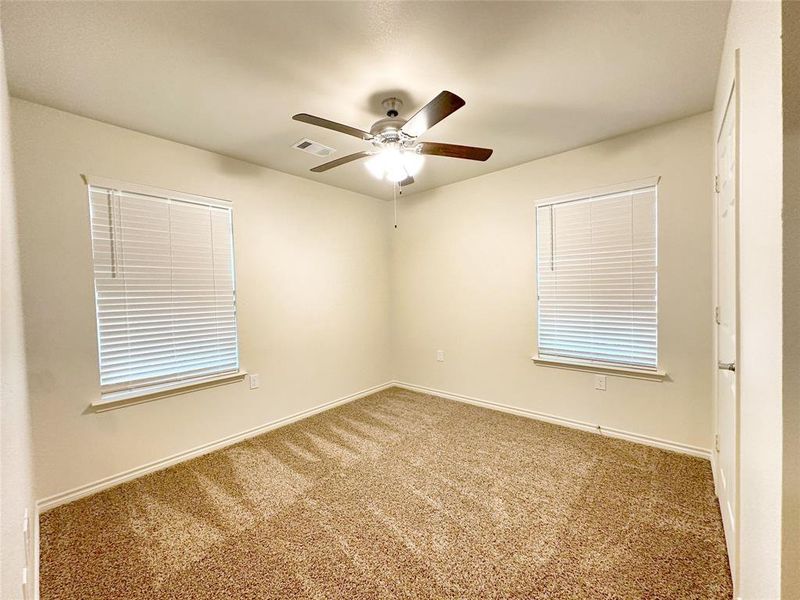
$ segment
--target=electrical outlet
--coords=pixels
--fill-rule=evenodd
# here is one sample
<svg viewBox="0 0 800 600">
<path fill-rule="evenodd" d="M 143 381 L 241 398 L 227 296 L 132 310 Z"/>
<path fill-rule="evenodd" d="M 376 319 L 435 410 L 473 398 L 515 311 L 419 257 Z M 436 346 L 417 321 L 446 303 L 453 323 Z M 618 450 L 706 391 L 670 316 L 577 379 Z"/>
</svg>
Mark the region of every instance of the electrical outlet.
<svg viewBox="0 0 800 600">
<path fill-rule="evenodd" d="M 436 360 L 439 362 L 444 362 L 445 359 L 443 350 L 437 350 L 436 356 Z"/>
<path fill-rule="evenodd" d="M 260 378 L 259 374 L 251 374 L 247 377 L 249 377 L 249 386 L 251 390 L 258 389 L 260 386 Z"/>
<path fill-rule="evenodd" d="M 595 390 L 606 391 L 607 378 L 606 375 L 595 375 Z"/>
</svg>

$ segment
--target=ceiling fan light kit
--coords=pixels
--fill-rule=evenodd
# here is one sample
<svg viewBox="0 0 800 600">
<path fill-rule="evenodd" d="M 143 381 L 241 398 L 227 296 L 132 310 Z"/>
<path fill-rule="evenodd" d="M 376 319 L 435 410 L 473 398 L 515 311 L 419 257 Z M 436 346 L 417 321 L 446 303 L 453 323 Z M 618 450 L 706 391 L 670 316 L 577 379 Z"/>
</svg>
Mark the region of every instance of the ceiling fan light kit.
<svg viewBox="0 0 800 600">
<path fill-rule="evenodd" d="M 424 154 L 471 160 L 485 161 L 492 155 L 491 149 L 434 142 L 421 142 L 417 138 L 437 123 L 465 105 L 465 100 L 448 91 L 443 91 L 408 120 L 398 117 L 403 104 L 399 98 L 387 98 L 382 103 L 387 116 L 374 123 L 368 132 L 332 121 L 304 113 L 294 115 L 292 119 L 350 135 L 372 143 L 372 149 L 348 155 L 312 168 L 311 172 L 322 172 L 362 158 L 370 157 L 364 165 L 374 177 L 404 186 L 414 182 L 414 178 L 420 171 L 424 163 Z"/>
<path fill-rule="evenodd" d="M 424 158 L 415 148 L 399 148 L 392 146 L 388 146 L 373 155 L 365 162 L 365 166 L 372 175 L 379 179 L 385 179 L 393 183 L 399 183 L 418 174 L 424 163 Z"/>
</svg>

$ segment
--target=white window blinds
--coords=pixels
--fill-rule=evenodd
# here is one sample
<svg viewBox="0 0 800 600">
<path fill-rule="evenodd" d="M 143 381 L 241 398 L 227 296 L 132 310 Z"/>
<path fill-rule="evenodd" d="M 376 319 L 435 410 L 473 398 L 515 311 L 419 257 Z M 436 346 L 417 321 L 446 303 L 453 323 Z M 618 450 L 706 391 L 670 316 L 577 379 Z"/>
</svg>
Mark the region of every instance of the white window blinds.
<svg viewBox="0 0 800 600">
<path fill-rule="evenodd" d="M 537 208 L 538 328 L 538 350 L 540 357 L 562 358 L 647 369 L 657 369 L 657 193 L 655 184 L 603 194 L 542 203 Z"/>
<path fill-rule="evenodd" d="M 163 386 L 170 383 L 191 382 L 216 375 L 238 371 L 238 360 L 231 206 L 228 202 L 189 196 L 177 197 L 170 192 L 144 192 L 89 185 L 98 335 L 101 390 L 104 396 L 125 390 Z"/>
</svg>

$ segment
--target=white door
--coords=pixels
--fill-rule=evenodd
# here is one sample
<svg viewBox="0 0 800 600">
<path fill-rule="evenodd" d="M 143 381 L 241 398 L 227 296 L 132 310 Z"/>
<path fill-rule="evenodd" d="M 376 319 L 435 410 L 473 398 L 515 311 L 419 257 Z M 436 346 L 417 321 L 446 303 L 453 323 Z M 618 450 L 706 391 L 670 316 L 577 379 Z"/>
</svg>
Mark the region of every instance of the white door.
<svg viewBox="0 0 800 600">
<path fill-rule="evenodd" d="M 736 89 L 731 94 L 717 141 L 716 152 L 717 174 L 716 186 L 717 194 L 717 345 L 717 402 L 716 419 L 717 435 L 716 444 L 717 489 L 727 542 L 732 572 L 736 563 L 738 517 L 737 516 L 738 410 L 736 377 L 737 343 L 737 224 L 737 131 Z"/>
</svg>

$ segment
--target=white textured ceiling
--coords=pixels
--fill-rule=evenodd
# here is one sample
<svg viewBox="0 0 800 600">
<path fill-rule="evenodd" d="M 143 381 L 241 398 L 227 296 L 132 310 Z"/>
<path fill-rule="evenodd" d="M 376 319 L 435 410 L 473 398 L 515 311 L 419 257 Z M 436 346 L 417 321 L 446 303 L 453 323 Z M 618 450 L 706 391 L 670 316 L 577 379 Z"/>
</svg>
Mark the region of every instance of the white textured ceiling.
<svg viewBox="0 0 800 600">
<path fill-rule="evenodd" d="M 372 178 L 358 161 L 318 175 L 307 169 L 325 161 L 289 147 L 304 136 L 338 149 L 334 158 L 369 147 L 367 142 L 290 120 L 293 113 L 306 112 L 365 129 L 381 116 L 380 99 L 393 94 L 404 99 L 406 118 L 444 88 L 464 97 L 467 105 L 426 133 L 422 139 L 495 148 L 494 155 L 485 163 L 431 156 L 407 194 L 490 172 L 662 122 L 711 109 L 728 9 L 728 2 L 320 2 L 264 2 L 94 3 L 4 2 L 1 10 L 10 93 L 25 99 L 366 194 L 389 198 L 391 187 Z"/>
</svg>

